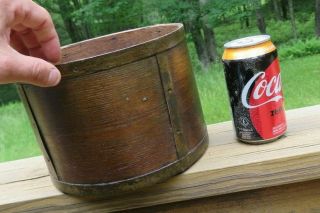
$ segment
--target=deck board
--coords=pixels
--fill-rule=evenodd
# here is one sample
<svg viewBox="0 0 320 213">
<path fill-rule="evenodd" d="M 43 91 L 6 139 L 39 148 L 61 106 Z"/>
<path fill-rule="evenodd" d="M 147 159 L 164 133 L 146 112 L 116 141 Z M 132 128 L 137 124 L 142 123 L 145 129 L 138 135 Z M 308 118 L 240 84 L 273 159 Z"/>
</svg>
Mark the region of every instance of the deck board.
<svg viewBox="0 0 320 213">
<path fill-rule="evenodd" d="M 19 211 L 36 212 L 50 211 L 59 212 L 70 212 L 87 211 L 94 212 L 122 210 L 189 200 L 269 187 L 320 179 L 320 105 L 287 111 L 288 131 L 286 136 L 275 142 L 257 146 L 240 143 L 235 140 L 231 121 L 210 125 L 208 127 L 210 142 L 208 150 L 200 160 L 186 172 L 167 181 L 129 195 L 100 201 L 93 201 L 76 198 L 63 194 L 54 188 L 50 180 L 43 158 L 37 157 L 15 161 L 2 163 L 0 165 L 0 212 L 15 212 Z"/>
</svg>

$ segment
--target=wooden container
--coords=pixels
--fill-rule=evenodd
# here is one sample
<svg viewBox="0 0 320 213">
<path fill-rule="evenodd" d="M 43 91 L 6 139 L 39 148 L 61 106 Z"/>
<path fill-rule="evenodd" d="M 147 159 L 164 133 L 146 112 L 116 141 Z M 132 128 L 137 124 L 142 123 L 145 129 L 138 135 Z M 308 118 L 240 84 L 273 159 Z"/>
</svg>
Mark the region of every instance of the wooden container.
<svg viewBox="0 0 320 213">
<path fill-rule="evenodd" d="M 20 85 L 20 93 L 31 120 L 53 181 L 56 187 L 65 193 L 84 196 L 111 196 L 134 190 L 163 181 L 185 170 L 201 157 L 207 147 L 208 139 L 206 128 L 184 36 L 183 26 L 179 24 L 163 24 L 117 33 L 89 40 L 63 47 L 63 56 L 61 64 L 57 65 L 58 69 L 62 72 L 62 82 L 54 88 L 42 88 L 30 85 Z"/>
</svg>

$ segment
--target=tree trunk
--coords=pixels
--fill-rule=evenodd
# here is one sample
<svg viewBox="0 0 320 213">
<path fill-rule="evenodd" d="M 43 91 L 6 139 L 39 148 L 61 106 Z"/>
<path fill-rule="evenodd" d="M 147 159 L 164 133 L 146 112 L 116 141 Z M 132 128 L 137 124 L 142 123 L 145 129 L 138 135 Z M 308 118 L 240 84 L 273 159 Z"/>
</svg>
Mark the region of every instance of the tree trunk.
<svg viewBox="0 0 320 213">
<path fill-rule="evenodd" d="M 287 10 L 288 4 L 288 0 L 281 0 L 281 11 L 283 19 L 283 20 L 287 20 L 288 18 L 288 14 L 287 16 L 288 12 L 288 8 Z"/>
<path fill-rule="evenodd" d="M 297 37 L 297 30 L 296 26 L 294 13 L 293 0 L 288 0 L 288 4 L 290 17 L 291 27 L 292 25 L 292 30 L 294 38 L 295 39 L 297 39 L 298 35 Z"/>
<path fill-rule="evenodd" d="M 208 55 L 210 62 L 214 62 L 218 60 L 218 55 L 216 47 L 215 35 L 214 31 L 212 27 L 208 22 L 208 15 L 206 14 L 205 13 L 202 19 L 202 26 L 204 37 L 205 46 L 207 50 Z M 201 8 L 204 12 L 205 7 L 207 6 L 208 0 L 199 0 L 200 10 Z"/>
<path fill-rule="evenodd" d="M 82 19 L 81 22 L 80 26 L 78 25 L 77 27 L 75 24 L 80 34 L 81 32 L 81 40 L 88 39 L 92 37 L 90 27 L 90 23 L 88 23 L 88 19 L 86 18 L 84 19 Z M 80 10 L 84 5 L 85 7 L 87 3 L 88 5 L 88 2 L 84 0 L 81 2 L 78 0 L 72 0 L 73 3 L 75 7 L 74 10 Z M 86 17 L 87 15 L 82 10 L 82 17 Z"/>
<path fill-rule="evenodd" d="M 212 28 L 205 23 L 203 23 L 203 29 L 205 45 L 207 50 L 210 62 L 213 62 L 218 61 L 218 55 L 216 47 L 215 34 Z"/>
<path fill-rule="evenodd" d="M 201 30 L 202 25 L 201 14 L 201 6 L 206 3 L 206 0 L 202 1 L 196 0 L 187 0 L 192 6 L 192 11 L 197 15 L 187 21 L 188 28 L 191 34 L 192 39 L 194 43 L 198 58 L 200 61 L 205 72 L 206 71 L 207 71 L 209 67 L 210 63 L 208 52 L 206 48 L 206 46 Z M 188 13 L 190 12 L 189 10 Z"/>
<path fill-rule="evenodd" d="M 90 28 L 90 22 L 89 24 L 87 20 L 84 20 L 84 24 L 83 22 L 84 26 L 84 30 L 83 30 L 85 33 L 85 39 L 88 39 L 93 37 L 92 32 Z"/>
<path fill-rule="evenodd" d="M 250 25 L 249 18 L 249 17 L 247 13 L 247 9 L 246 5 L 243 5 L 243 10 L 245 14 L 246 14 L 244 18 L 245 22 L 246 29 L 247 27 L 248 29 Z"/>
<path fill-rule="evenodd" d="M 81 7 L 80 2 L 77 0 L 72 0 L 73 4 L 76 8 L 76 9 L 80 9 Z"/>
<path fill-rule="evenodd" d="M 204 67 L 204 68 L 208 68 L 210 63 L 209 57 L 206 49 L 204 40 L 202 36 L 200 27 L 196 24 L 192 23 L 189 29 L 196 49 L 197 55 L 199 59 Z"/>
<path fill-rule="evenodd" d="M 77 28 L 72 21 L 72 20 L 67 18 L 63 18 L 64 24 L 66 28 L 67 32 L 69 35 L 71 39 L 72 43 L 77 42 L 83 40 L 81 35 L 77 33 Z"/>
<path fill-rule="evenodd" d="M 144 8 L 145 6 L 145 2 L 141 0 L 139 3 L 140 7 L 140 15 L 139 13 L 140 17 L 140 22 L 141 24 L 145 24 L 145 20 L 144 19 L 145 13 L 149 12 L 144 10 L 146 9 Z"/>
<path fill-rule="evenodd" d="M 279 1 L 277 0 L 273 0 L 273 4 L 274 12 L 276 16 L 276 18 L 278 21 L 282 21 L 283 19 L 280 8 Z"/>
<path fill-rule="evenodd" d="M 316 3 L 315 8 L 316 8 L 315 15 L 316 31 L 316 35 L 319 39 L 320 35 L 320 0 L 316 0 L 315 3 Z"/>
<path fill-rule="evenodd" d="M 249 18 L 247 15 L 245 18 L 245 22 L 246 28 L 249 28 L 250 25 Z"/>
<path fill-rule="evenodd" d="M 240 25 L 240 29 L 243 29 L 244 27 L 243 21 L 243 17 L 240 17 L 239 20 Z M 237 7 L 238 13 L 243 13 L 242 6 L 238 6 L 240 7 Z"/>
<path fill-rule="evenodd" d="M 261 34 L 266 34 L 266 25 L 265 21 L 264 16 L 260 8 L 257 8 L 256 10 L 256 14 L 257 26 Z"/>
<path fill-rule="evenodd" d="M 61 12 L 60 14 L 63 20 L 66 30 L 69 35 L 71 39 L 72 43 L 80 41 L 84 39 L 81 32 L 77 27 L 72 20 L 70 16 L 75 9 L 68 1 L 62 0 L 58 0 L 57 2 Z"/>
</svg>

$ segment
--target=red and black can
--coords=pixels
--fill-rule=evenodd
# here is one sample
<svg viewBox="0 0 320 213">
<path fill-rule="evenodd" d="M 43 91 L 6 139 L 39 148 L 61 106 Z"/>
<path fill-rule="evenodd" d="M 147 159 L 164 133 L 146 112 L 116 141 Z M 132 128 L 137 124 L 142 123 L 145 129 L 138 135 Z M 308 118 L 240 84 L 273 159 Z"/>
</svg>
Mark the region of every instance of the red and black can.
<svg viewBox="0 0 320 213">
<path fill-rule="evenodd" d="M 247 143 L 258 144 L 269 142 L 278 138 L 284 134 L 287 129 L 284 106 L 284 99 L 282 89 L 279 62 L 276 48 L 272 42 L 269 35 L 258 35 L 234 40 L 229 42 L 224 45 L 225 50 L 223 55 L 223 59 L 226 82 L 228 90 L 233 117 L 234 126 L 236 131 L 237 138 L 242 141 Z"/>
</svg>

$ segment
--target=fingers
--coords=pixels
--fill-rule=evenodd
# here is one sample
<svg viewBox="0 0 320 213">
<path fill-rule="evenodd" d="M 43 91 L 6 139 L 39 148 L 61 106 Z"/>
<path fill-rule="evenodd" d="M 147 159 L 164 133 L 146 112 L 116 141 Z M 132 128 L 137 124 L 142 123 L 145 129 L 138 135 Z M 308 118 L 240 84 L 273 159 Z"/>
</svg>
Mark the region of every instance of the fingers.
<svg viewBox="0 0 320 213">
<path fill-rule="evenodd" d="M 55 68 L 55 66 L 41 59 L 23 55 L 17 52 L 13 52 L 8 56 L 0 56 L 0 84 L 7 83 L 20 82 L 32 84 L 38 86 L 44 87 L 55 86 L 60 82 L 61 76 L 60 72 Z"/>
<path fill-rule="evenodd" d="M 15 31 L 11 31 L 10 38 L 10 43 L 11 47 L 12 47 L 19 52 L 25 55 L 28 55 L 29 54 L 29 50 L 27 48 L 19 35 Z"/>
<path fill-rule="evenodd" d="M 31 2 L 33 3 L 27 5 L 31 8 L 29 8 L 29 12 L 21 24 L 31 29 L 38 41 L 42 48 L 42 50 L 47 59 L 52 62 L 55 63 L 59 61 L 61 56 L 60 49 L 60 45 L 57 33 L 50 15 L 45 9 L 36 4 L 37 3 Z"/>
<path fill-rule="evenodd" d="M 0 8 L 0 83 L 10 83 L 19 82 L 28 83 L 44 87 L 57 85 L 61 79 L 61 75 L 54 65 L 45 61 L 47 60 L 55 63 L 59 61 L 61 56 L 59 39 L 51 18 L 48 12 L 43 8 L 30 0 L 0 0 L 1 5 Z M 9 47 L 9 42 L 17 51 Z M 25 55 L 32 55 L 40 58 L 31 57 Z"/>
<path fill-rule="evenodd" d="M 15 15 L 13 19 L 8 20 L 10 27 L 17 31 L 21 39 L 27 48 L 31 51 L 35 50 L 37 54 L 41 53 L 42 58 L 51 62 L 56 63 L 59 61 L 61 56 L 59 39 L 52 20 L 50 15 L 45 9 L 33 2 L 28 0 L 10 0 L 12 9 Z"/>
<path fill-rule="evenodd" d="M 37 39 L 32 30 L 28 28 L 28 29 L 19 33 L 14 33 L 16 34 L 16 38 L 14 39 L 19 39 L 27 50 L 27 55 L 28 55 L 48 60 L 43 50 L 41 45 L 37 40 Z M 10 37 L 13 38 L 15 37 Z"/>
</svg>

